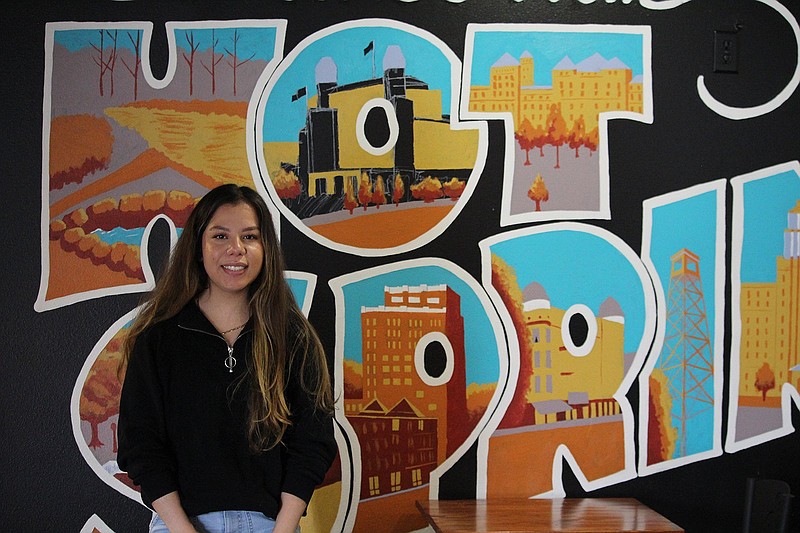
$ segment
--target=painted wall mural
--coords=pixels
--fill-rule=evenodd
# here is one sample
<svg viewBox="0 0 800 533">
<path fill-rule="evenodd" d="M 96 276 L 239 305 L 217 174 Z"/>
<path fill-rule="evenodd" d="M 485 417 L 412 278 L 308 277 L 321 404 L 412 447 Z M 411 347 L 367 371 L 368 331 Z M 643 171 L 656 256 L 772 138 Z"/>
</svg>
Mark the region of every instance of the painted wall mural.
<svg viewBox="0 0 800 533">
<path fill-rule="evenodd" d="M 336 338 L 335 379 L 339 402 L 337 417 L 351 455 L 342 459 L 350 464 L 341 471 L 353 473 L 351 478 L 343 477 L 343 499 L 337 524 L 354 531 L 380 531 L 389 519 L 400 530 L 415 530 L 425 526 L 420 516 L 408 513 L 415 500 L 437 494 L 437 481 L 482 432 L 487 414 L 495 408 L 498 382 L 505 343 L 501 326 L 482 287 L 457 265 L 442 260 L 422 259 L 383 266 L 330 280 L 337 302 L 337 330 L 344 333 Z"/>
<path fill-rule="evenodd" d="M 737 357 L 732 357 L 732 369 L 729 387 L 729 426 L 725 449 L 732 451 L 745 449 L 792 432 L 791 405 L 800 406 L 800 323 L 798 317 L 800 306 L 800 261 L 798 244 L 800 207 L 800 165 L 795 161 L 741 176 L 732 180 L 735 211 L 732 244 L 732 282 L 733 288 L 732 351 Z"/>
<path fill-rule="evenodd" d="M 286 21 L 241 21 L 234 23 L 169 23 L 167 31 L 170 48 L 169 68 L 163 80 L 154 80 L 149 64 L 149 47 L 153 25 L 140 23 L 53 23 L 47 25 L 43 138 L 42 227 L 49 240 L 42 245 L 42 283 L 36 305 L 37 310 L 45 310 L 104 295 L 144 291 L 153 287 L 154 277 L 142 245 L 145 232 L 160 215 L 179 229 L 197 200 L 209 189 L 226 182 L 254 186 L 246 145 L 249 99 L 260 76 L 270 73 L 282 53 Z"/>
<path fill-rule="evenodd" d="M 652 122 L 652 103 L 650 69 L 650 32 L 648 27 L 574 25 L 470 24 L 467 31 L 460 115 L 466 118 L 503 119 L 506 127 L 505 168 L 501 221 L 502 225 L 572 218 L 610 218 L 607 140 L 607 122 L 616 118 Z"/>
<path fill-rule="evenodd" d="M 485 124 L 459 122 L 456 107 L 461 62 L 437 37 L 416 28 L 388 20 L 361 20 L 336 25 L 306 38 L 285 58 L 258 97 L 258 113 L 264 124 L 255 146 L 264 146 L 259 162 L 261 181 L 285 217 L 324 246 L 362 255 L 386 255 L 411 250 L 438 236 L 466 202 L 481 172 L 486 148 Z"/>
<path fill-rule="evenodd" d="M 562 497 L 564 462 L 587 492 L 723 454 L 723 396 L 729 394 L 725 451 L 735 452 L 791 433 L 791 406 L 800 407 L 800 169 L 796 160 L 733 178 L 731 376 L 727 384 L 722 374 L 726 269 L 726 179 L 654 196 L 644 202 L 641 253 L 610 231 L 578 220 L 611 219 L 608 126 L 612 119 L 654 123 L 650 27 L 617 25 L 469 24 L 462 61 L 437 35 L 388 19 L 361 19 L 333 25 L 306 37 L 284 55 L 287 20 L 168 22 L 169 64 L 164 79 L 154 79 L 148 58 L 153 25 L 137 22 L 49 23 L 46 30 L 41 212 L 42 272 L 36 311 L 43 312 L 94 298 L 150 290 L 155 280 L 147 250 L 154 224 L 165 220 L 173 244 L 197 199 L 216 185 L 230 182 L 253 186 L 270 201 L 278 225 L 293 228 L 326 249 L 375 260 L 377 266 L 341 275 L 318 287 L 317 273 L 290 271 L 286 275 L 306 315 L 319 292 L 331 290 L 335 303 L 333 363 L 339 457 L 311 502 L 303 531 L 376 531 L 389 519 L 399 533 L 426 526 L 412 506 L 415 499 L 438 498 L 442 481 L 471 448 L 477 450 L 474 493 L 478 497 Z M 88 354 L 70 400 L 73 433 L 82 458 L 109 487 L 140 503 L 139 493 L 116 464 L 116 424 L 120 387 L 115 368 L 131 311 L 118 318 Z M 473 243 L 480 254 L 480 280 L 456 263 L 435 257 L 438 240 L 469 205 L 498 212 L 501 226 L 528 224 Z M 698 97 L 714 112 L 739 120 L 775 110 L 797 87 L 797 71 L 784 90 L 765 106 L 736 110 L 713 99 L 698 78 Z M 489 205 L 474 192 L 479 179 L 495 179 L 502 192 L 500 205 Z M 493 152 L 503 153 L 503 176 L 483 176 L 484 163 Z M 488 146 L 488 120 L 503 121 L 504 145 Z M 777 2 L 761 0 L 785 18 L 798 38 L 797 20 Z M 640 2 L 645 9 L 667 9 L 683 2 Z M 109 530 L 96 514 L 86 522 L 87 530 Z M 638 385 L 638 406 L 625 396 Z M 410 260 L 402 255 L 425 247 L 425 253 Z"/>
<path fill-rule="evenodd" d="M 632 409 L 624 395 L 642 364 L 654 332 L 655 301 L 649 279 L 640 260 L 630 248 L 614 236 L 595 227 L 572 223 L 562 223 L 511 232 L 482 242 L 483 280 L 509 332 L 510 347 L 506 391 L 501 409 L 496 410 L 491 432 L 485 432 L 482 470 L 486 487 L 480 494 L 485 497 L 564 496 L 560 473 L 562 459 L 566 459 L 587 489 L 602 487 L 635 476 Z"/>
<path fill-rule="evenodd" d="M 648 453 L 640 455 L 640 473 L 654 472 L 721 454 L 723 335 L 724 286 L 725 280 L 725 181 L 721 180 L 647 200 L 644 205 L 642 257 L 648 266 L 659 297 L 658 332 L 646 370 L 640 378 L 640 440 Z"/>
</svg>

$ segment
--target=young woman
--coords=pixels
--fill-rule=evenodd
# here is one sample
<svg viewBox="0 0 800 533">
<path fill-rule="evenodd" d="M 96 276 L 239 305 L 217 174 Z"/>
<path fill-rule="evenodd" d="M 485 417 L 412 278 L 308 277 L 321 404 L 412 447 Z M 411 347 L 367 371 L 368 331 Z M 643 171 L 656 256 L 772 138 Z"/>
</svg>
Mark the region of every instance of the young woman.
<svg viewBox="0 0 800 533">
<path fill-rule="evenodd" d="M 149 531 L 192 532 L 294 532 L 316 486 L 320 483 L 337 453 L 333 435 L 331 386 L 325 355 L 316 333 L 300 311 L 285 280 L 283 260 L 270 214 L 262 198 L 253 189 L 225 184 L 208 192 L 198 203 L 188 219 L 165 271 L 129 329 L 121 368 L 125 373 L 120 405 L 118 464 L 140 488 L 143 501 L 155 510 Z"/>
</svg>

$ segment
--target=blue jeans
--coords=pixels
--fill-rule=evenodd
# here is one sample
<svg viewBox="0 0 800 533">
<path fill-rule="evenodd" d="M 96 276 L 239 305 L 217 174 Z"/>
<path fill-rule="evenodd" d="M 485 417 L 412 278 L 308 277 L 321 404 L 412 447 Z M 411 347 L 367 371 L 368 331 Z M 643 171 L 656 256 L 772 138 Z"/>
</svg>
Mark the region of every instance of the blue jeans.
<svg viewBox="0 0 800 533">
<path fill-rule="evenodd" d="M 189 518 L 199 533 L 272 533 L 276 522 L 259 512 L 251 511 L 217 511 Z M 169 533 L 168 529 L 157 513 L 153 513 L 149 528 L 149 533 Z M 298 525 L 297 532 L 301 530 Z"/>
</svg>

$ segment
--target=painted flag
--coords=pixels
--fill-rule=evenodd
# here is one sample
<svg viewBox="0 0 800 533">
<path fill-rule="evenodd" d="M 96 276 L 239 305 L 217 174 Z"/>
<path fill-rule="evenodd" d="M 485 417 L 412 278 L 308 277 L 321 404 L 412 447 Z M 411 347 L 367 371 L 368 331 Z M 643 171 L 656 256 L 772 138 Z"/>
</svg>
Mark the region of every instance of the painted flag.
<svg viewBox="0 0 800 533">
<path fill-rule="evenodd" d="M 367 47 L 363 49 L 363 54 L 366 55 L 371 51 L 374 49 L 374 41 L 371 41 Z"/>
<path fill-rule="evenodd" d="M 300 89 L 292 96 L 292 102 L 294 102 L 303 97 L 306 96 L 306 87 L 304 87 Z"/>
</svg>

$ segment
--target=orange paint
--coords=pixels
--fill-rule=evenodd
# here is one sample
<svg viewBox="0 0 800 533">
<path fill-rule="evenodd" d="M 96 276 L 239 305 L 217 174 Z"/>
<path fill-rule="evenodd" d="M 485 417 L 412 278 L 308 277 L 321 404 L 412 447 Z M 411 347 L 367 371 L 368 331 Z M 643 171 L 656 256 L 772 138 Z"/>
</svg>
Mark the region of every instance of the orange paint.
<svg viewBox="0 0 800 533">
<path fill-rule="evenodd" d="M 453 205 L 397 210 L 393 211 L 392 206 L 387 206 L 375 213 L 353 216 L 341 221 L 313 226 L 314 231 L 324 237 L 340 244 L 358 247 L 379 249 L 396 247 L 405 244 L 429 231 L 447 215 Z"/>
</svg>

